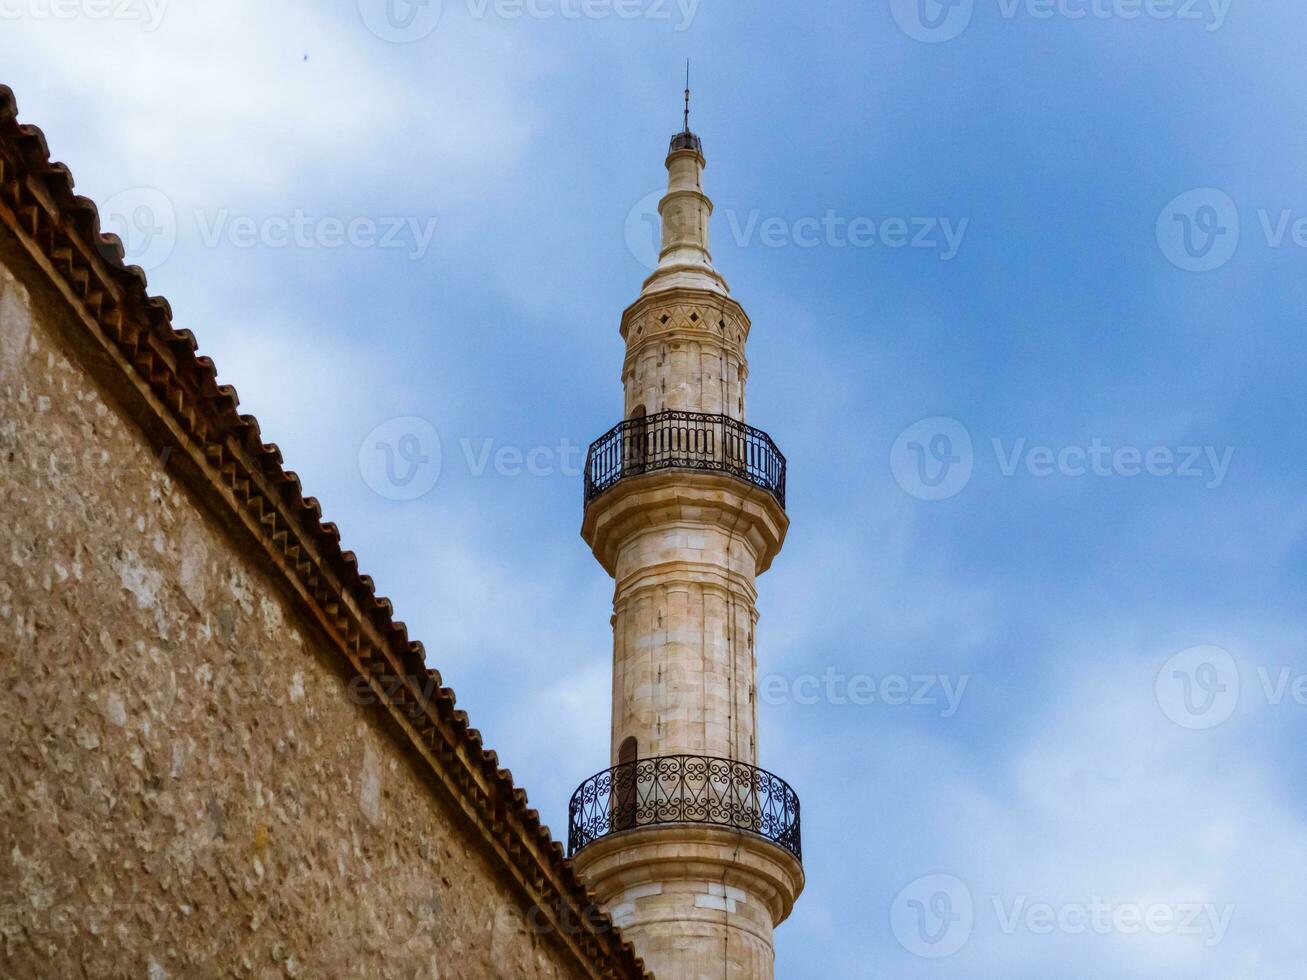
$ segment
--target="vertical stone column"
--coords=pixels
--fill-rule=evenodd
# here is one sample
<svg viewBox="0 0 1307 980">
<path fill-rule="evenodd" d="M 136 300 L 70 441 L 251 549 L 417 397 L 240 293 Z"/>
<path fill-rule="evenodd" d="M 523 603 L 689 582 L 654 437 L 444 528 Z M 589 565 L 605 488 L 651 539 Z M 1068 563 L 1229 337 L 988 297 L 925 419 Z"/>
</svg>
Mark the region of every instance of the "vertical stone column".
<svg viewBox="0 0 1307 980">
<path fill-rule="evenodd" d="M 754 577 L 757 560 L 746 541 L 732 539 L 729 530 L 690 518 L 670 520 L 636 534 L 622 545 L 617 558 L 618 580 L 614 601 L 614 713 L 612 737 L 613 765 L 625 740 L 634 736 L 640 758 L 685 754 L 713 756 L 756 764 L 754 627 L 757 617 Z"/>
</svg>

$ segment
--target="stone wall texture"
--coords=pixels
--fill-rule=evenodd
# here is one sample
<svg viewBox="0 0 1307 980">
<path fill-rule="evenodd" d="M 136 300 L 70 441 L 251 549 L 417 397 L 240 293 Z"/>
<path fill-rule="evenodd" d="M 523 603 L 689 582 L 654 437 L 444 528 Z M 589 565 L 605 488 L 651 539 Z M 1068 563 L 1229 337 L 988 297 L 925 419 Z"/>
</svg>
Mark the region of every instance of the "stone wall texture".
<svg viewBox="0 0 1307 980">
<path fill-rule="evenodd" d="M 535 926 L 532 911 L 477 832 L 385 730 L 381 712 L 351 691 L 330 650 L 253 556 L 170 475 L 169 461 L 86 371 L 58 328 L 58 305 L 0 265 L 0 803 L 0 977 L 366 977 L 411 978 L 588 976 L 556 936 Z"/>
</svg>

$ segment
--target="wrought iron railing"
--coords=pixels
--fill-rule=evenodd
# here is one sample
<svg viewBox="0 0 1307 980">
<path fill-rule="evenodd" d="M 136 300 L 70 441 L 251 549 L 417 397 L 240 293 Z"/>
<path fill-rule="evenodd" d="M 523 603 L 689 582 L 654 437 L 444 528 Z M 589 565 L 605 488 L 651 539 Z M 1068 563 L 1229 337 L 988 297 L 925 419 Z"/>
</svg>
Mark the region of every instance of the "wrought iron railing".
<svg viewBox="0 0 1307 980">
<path fill-rule="evenodd" d="M 784 508 L 785 501 L 786 460 L 768 434 L 727 416 L 671 410 L 623 421 L 591 445 L 585 465 L 585 500 L 587 504 L 624 478 L 656 470 L 675 467 L 718 471 L 731 474 L 770 492 Z"/>
<path fill-rule="evenodd" d="M 569 809 L 569 856 L 597 840 L 617 832 L 668 824 L 706 824 L 748 831 L 774 842 L 801 860 L 799 798 L 786 781 L 752 765 L 722 758 L 678 755 L 639 760 L 612 767 L 585 780 L 572 796 Z"/>
</svg>

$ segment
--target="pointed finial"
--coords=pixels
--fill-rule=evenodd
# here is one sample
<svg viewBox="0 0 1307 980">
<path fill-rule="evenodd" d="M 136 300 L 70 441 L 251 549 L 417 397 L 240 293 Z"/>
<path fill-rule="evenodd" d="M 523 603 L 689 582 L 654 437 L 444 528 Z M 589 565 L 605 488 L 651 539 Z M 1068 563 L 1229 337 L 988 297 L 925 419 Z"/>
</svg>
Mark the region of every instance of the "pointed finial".
<svg viewBox="0 0 1307 980">
<path fill-rule="evenodd" d="M 700 139 L 691 132 L 689 125 L 690 99 L 691 92 L 690 85 L 690 63 L 687 59 L 686 74 L 685 103 L 683 129 L 672 137 L 669 153 L 686 150 L 690 150 L 702 157 L 702 145 Z M 0 0 L 1 6 L 4 0 Z"/>
<path fill-rule="evenodd" d="M 690 60 L 687 59 L 685 97 L 684 124 L 684 132 L 690 133 L 688 122 L 689 117 L 690 95 Z"/>
</svg>

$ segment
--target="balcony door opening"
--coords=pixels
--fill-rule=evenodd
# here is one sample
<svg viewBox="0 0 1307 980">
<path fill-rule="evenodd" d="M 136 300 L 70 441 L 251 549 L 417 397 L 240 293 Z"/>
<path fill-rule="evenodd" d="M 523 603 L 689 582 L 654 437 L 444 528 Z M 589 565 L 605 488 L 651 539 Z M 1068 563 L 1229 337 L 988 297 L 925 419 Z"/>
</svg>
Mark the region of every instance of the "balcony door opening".
<svg viewBox="0 0 1307 980">
<path fill-rule="evenodd" d="M 644 472 L 649 449 L 649 438 L 645 405 L 639 404 L 632 411 L 627 423 L 627 433 L 624 442 L 623 453 L 624 469 L 627 474 L 636 474 Z"/>
<path fill-rule="evenodd" d="M 636 824 L 636 784 L 638 749 L 638 741 L 633 735 L 623 740 L 619 748 L 616 768 L 613 773 L 614 829 L 620 830 L 633 828 Z"/>
</svg>

